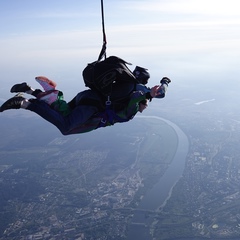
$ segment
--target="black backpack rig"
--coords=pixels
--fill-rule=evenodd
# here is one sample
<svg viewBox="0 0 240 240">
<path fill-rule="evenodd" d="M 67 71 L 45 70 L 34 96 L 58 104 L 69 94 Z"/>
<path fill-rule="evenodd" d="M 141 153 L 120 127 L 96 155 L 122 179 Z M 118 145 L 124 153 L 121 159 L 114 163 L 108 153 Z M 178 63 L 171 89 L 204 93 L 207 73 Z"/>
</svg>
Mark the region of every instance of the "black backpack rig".
<svg viewBox="0 0 240 240">
<path fill-rule="evenodd" d="M 129 69 L 127 65 L 132 65 L 121 58 L 115 56 L 111 56 L 101 61 L 96 61 L 88 64 L 82 73 L 85 86 L 98 93 L 101 99 L 103 105 L 109 106 L 116 111 L 122 108 L 123 105 L 126 105 L 132 92 L 136 89 L 136 84 L 147 84 L 148 80 L 150 76 L 146 69 L 137 66 L 133 72 Z"/>
<path fill-rule="evenodd" d="M 146 69 L 137 66 L 133 72 L 128 68 L 127 64 L 131 64 L 118 57 L 114 56 L 110 56 L 101 61 L 96 61 L 88 64 L 82 72 L 83 78 L 85 85 L 93 91 L 95 95 L 97 94 L 99 98 L 95 105 L 98 107 L 100 113 L 103 118 L 103 127 L 106 121 L 111 122 L 109 123 L 114 124 L 114 121 L 121 122 L 127 121 L 130 119 L 122 119 L 118 117 L 116 113 L 121 110 L 122 110 L 127 106 L 131 96 L 131 94 L 136 88 L 136 84 L 140 83 L 145 85 L 147 83 L 150 76 Z M 93 103 L 92 100 L 86 99 L 83 101 L 86 102 Z"/>
<path fill-rule="evenodd" d="M 121 105 L 125 103 L 128 99 L 132 91 L 134 91 L 136 83 L 136 78 L 127 66 L 128 63 L 120 58 L 114 56 L 110 56 L 102 61 L 96 61 L 88 64 L 86 68 L 84 69 L 82 74 L 85 86 L 98 93 L 101 99 L 102 104 L 107 106 L 111 106 L 114 110 L 121 108 Z"/>
</svg>

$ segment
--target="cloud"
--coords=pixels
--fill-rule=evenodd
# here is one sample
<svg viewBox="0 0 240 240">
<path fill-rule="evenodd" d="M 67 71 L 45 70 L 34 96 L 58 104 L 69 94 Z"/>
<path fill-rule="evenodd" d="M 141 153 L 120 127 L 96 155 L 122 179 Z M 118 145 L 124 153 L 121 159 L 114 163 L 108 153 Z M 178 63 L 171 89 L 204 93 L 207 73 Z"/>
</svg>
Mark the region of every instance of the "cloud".
<svg viewBox="0 0 240 240">
<path fill-rule="evenodd" d="M 208 13 L 220 14 L 224 6 L 227 13 L 236 12 L 234 6 L 235 0 L 223 1 L 207 0 L 147 0 L 138 0 L 136 1 L 112 1 L 106 4 L 106 15 L 107 55 L 118 55 L 133 63 L 138 62 L 144 66 L 153 65 L 158 71 L 159 65 L 169 67 L 169 71 L 175 70 L 179 75 L 181 70 L 185 76 L 187 69 L 199 72 L 204 72 L 209 69 L 218 71 L 226 66 L 237 69 L 238 55 L 237 51 L 240 47 L 239 34 L 240 19 L 204 17 Z M 38 73 L 42 69 L 58 71 L 77 71 L 81 62 L 83 67 L 88 62 L 93 60 L 99 54 L 102 44 L 101 20 L 98 11 L 97 20 L 85 15 L 84 20 L 80 25 L 79 20 L 67 22 L 63 19 L 71 16 L 78 18 L 78 14 L 95 14 L 91 11 L 75 13 L 75 9 L 66 9 L 65 13 L 57 9 L 51 11 L 46 9 L 37 12 L 35 18 L 56 18 L 56 21 L 38 21 L 38 28 L 35 24 L 27 25 L 20 23 L 25 28 L 13 28 L 9 34 L 2 35 L 0 39 L 0 50 L 1 54 L 0 63 L 4 73 L 8 77 L 10 68 L 16 70 L 29 73 L 34 72 Z M 196 19 L 195 13 L 204 14 Z M 52 23 L 52 26 L 47 27 L 46 23 Z M 18 31 L 16 35 L 13 35 L 13 31 Z M 227 1 L 232 6 L 226 6 Z M 62 17 L 63 21 L 57 19 Z M 188 18 L 184 16 L 189 14 Z"/>
<path fill-rule="evenodd" d="M 215 101 L 215 99 L 212 99 L 208 100 L 202 101 L 195 103 L 195 105 L 199 105 L 210 102 Z"/>
<path fill-rule="evenodd" d="M 155 0 L 149 1 L 138 1 L 137 3 L 132 1 L 125 2 L 128 8 L 132 8 L 136 10 L 156 12 L 163 12 L 183 14 L 192 14 L 190 15 L 199 14 L 213 15 L 226 16 L 232 16 L 234 15 L 239 16 L 239 1 L 237 0 L 180 0 L 167 0 L 163 1 Z"/>
<path fill-rule="evenodd" d="M 61 10 L 43 10 L 33 14 L 29 12 L 28 14 L 24 16 L 26 18 L 33 19 L 37 18 L 42 19 L 53 19 L 57 20 L 62 19 L 84 19 L 98 16 L 99 14 L 92 12 L 67 11 Z"/>
</svg>

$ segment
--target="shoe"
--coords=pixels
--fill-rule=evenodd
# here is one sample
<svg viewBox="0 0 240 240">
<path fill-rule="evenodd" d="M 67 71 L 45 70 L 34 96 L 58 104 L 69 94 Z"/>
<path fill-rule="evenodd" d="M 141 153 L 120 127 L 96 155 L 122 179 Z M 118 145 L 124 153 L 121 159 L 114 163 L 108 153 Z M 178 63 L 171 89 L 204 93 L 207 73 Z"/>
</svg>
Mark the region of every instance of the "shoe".
<svg viewBox="0 0 240 240">
<path fill-rule="evenodd" d="M 34 79 L 42 86 L 45 91 L 48 91 L 55 90 L 56 86 L 56 83 L 54 81 L 50 80 L 47 78 L 43 76 L 39 76 Z"/>
<path fill-rule="evenodd" d="M 32 89 L 31 88 L 29 85 L 28 86 L 26 82 L 22 82 L 24 83 L 16 84 L 12 87 L 10 91 L 11 93 L 16 92 L 26 92 Z"/>
<path fill-rule="evenodd" d="M 43 101 L 50 105 L 58 99 L 58 97 L 59 91 L 57 90 L 50 90 L 52 91 L 43 92 L 39 94 L 38 94 L 37 98 L 39 99 L 37 100 Z"/>
<path fill-rule="evenodd" d="M 162 84 L 167 84 L 167 85 L 172 82 L 171 81 L 168 77 L 163 77 L 161 81 L 159 82 Z"/>
<path fill-rule="evenodd" d="M 21 104 L 24 99 L 25 101 L 25 99 L 21 93 L 18 94 L 8 100 L 4 103 L 3 104 L 0 108 L 0 112 L 2 112 L 9 109 L 19 109 L 21 108 Z"/>
</svg>

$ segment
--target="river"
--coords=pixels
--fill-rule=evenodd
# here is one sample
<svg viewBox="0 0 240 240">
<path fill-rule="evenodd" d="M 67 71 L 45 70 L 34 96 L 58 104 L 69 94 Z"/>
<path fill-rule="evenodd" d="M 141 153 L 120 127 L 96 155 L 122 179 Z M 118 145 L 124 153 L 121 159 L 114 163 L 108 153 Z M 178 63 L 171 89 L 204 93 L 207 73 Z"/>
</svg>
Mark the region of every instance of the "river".
<svg viewBox="0 0 240 240">
<path fill-rule="evenodd" d="M 149 190 L 143 198 L 138 207 L 138 209 L 143 210 L 143 211 L 136 210 L 133 215 L 132 222 L 129 226 L 127 240 L 153 240 L 149 232 L 149 225 L 152 223 L 153 219 L 152 217 L 146 218 L 144 210 L 152 211 L 156 211 L 160 207 L 164 206 L 167 200 L 171 195 L 172 189 L 182 175 L 185 165 L 186 156 L 187 156 L 189 148 L 189 144 L 187 136 L 184 133 L 177 125 L 165 119 L 159 117 L 153 116 L 144 116 L 144 118 L 153 118 L 158 119 L 165 122 L 172 127 L 175 131 L 178 137 L 178 147 L 175 155 L 173 160 L 168 168 L 157 184 L 155 184 L 153 188 Z"/>
</svg>

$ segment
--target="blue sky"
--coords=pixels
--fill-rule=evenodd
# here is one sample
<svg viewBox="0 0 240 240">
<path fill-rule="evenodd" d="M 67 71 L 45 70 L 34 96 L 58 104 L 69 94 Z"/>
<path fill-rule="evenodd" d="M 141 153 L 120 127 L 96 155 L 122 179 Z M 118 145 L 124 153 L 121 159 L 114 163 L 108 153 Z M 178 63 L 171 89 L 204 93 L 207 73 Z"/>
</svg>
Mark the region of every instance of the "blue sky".
<svg viewBox="0 0 240 240">
<path fill-rule="evenodd" d="M 170 76 L 174 81 L 173 88 L 208 79 L 211 81 L 231 75 L 231 81 L 238 81 L 240 74 L 238 64 L 240 52 L 240 16 L 237 0 L 123 0 L 104 0 L 105 12 L 105 21 L 108 44 L 107 49 L 107 55 L 117 55 L 136 65 L 144 66 L 150 70 L 152 83 L 156 84 L 162 76 Z M 1 0 L 0 5 L 0 53 L 1 78 L 0 98 L 5 99 L 11 97 L 9 89 L 14 83 L 26 81 L 35 87 L 39 87 L 34 81 L 34 77 L 38 75 L 44 75 L 55 80 L 58 84 L 59 89 L 64 91 L 68 99 L 83 88 L 81 73 L 86 64 L 97 59 L 102 43 L 100 0 L 87 1 L 83 0 L 45 0 L 41 1 L 33 0 L 13 0 L 5 1 Z"/>
</svg>

